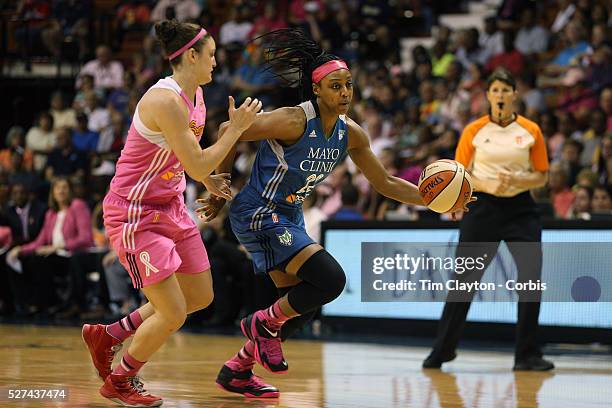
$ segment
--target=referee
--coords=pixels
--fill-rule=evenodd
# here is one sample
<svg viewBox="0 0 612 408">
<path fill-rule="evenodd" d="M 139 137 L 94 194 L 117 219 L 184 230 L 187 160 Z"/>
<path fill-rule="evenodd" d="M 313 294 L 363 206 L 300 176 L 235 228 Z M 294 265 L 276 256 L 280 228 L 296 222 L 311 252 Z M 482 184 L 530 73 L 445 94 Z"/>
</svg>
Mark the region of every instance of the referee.
<svg viewBox="0 0 612 408">
<path fill-rule="evenodd" d="M 460 275 L 461 282 L 478 282 L 497 251 L 500 241 L 505 240 L 517 266 L 519 282 L 539 279 L 541 275 L 542 258 L 541 245 L 541 224 L 538 212 L 529 190 L 543 186 L 546 182 L 549 165 L 544 138 L 538 125 L 515 113 L 513 107 L 517 95 L 515 79 L 504 69 L 496 69 L 488 79 L 486 95 L 490 105 L 490 114 L 471 123 L 465 128 L 457 147 L 455 159 L 470 170 L 473 178 L 475 195 L 479 199 L 472 204 L 460 223 L 460 236 L 456 256 L 482 256 L 486 253 L 485 268 Z M 537 343 L 537 334 L 541 292 L 519 293 L 514 370 L 527 370 L 544 371 L 554 369 L 554 364 L 542 358 L 542 353 Z M 440 368 L 443 363 L 453 360 L 456 356 L 456 350 L 474 293 L 474 291 L 460 293 L 450 292 L 446 300 L 433 350 L 423 363 L 423 368 Z"/>
</svg>

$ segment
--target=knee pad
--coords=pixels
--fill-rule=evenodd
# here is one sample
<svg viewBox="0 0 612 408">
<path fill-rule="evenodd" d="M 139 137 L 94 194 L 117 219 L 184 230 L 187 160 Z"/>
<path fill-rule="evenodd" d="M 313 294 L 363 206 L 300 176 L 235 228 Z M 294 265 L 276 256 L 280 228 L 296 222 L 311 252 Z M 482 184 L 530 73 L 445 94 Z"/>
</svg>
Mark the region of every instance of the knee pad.
<svg viewBox="0 0 612 408">
<path fill-rule="evenodd" d="M 326 294 L 327 301 L 324 303 L 329 303 L 341 294 L 346 283 L 346 276 L 340 264 L 325 250 L 317 252 L 307 259 L 297 272 L 297 276 L 304 281 L 309 283 L 318 288 Z"/>
</svg>

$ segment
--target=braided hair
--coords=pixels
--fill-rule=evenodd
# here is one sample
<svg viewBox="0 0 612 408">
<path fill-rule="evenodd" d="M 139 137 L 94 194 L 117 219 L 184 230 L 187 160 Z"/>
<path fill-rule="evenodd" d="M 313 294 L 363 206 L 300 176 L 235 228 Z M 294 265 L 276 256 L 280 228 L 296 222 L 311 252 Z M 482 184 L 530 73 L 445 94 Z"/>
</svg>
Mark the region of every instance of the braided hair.
<svg viewBox="0 0 612 408">
<path fill-rule="evenodd" d="M 288 28 L 275 30 L 253 39 L 254 42 L 261 42 L 267 65 L 266 69 L 272 72 L 276 78 L 280 79 L 282 84 L 287 87 L 298 88 L 302 100 L 314 98 L 311 76 L 314 70 L 320 66 L 332 60 L 339 60 L 340 58 L 323 50 L 315 41 L 308 37 L 301 30 Z"/>
</svg>

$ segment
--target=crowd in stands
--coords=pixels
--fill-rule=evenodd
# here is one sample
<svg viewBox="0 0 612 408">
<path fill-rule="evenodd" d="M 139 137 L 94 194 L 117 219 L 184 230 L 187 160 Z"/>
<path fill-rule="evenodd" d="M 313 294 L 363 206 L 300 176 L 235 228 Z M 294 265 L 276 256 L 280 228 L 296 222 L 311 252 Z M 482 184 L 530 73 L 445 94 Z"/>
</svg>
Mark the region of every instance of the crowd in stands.
<svg viewBox="0 0 612 408">
<path fill-rule="evenodd" d="M 5 251 L 0 260 L 0 311 L 27 316 L 42 312 L 65 318 L 103 314 L 121 315 L 142 301 L 131 287 L 129 276 L 105 241 L 100 207 L 120 153 L 138 101 L 148 87 L 171 72 L 153 36 L 152 23 L 166 17 L 199 23 L 211 33 L 218 44 L 213 82 L 204 89 L 208 112 L 204 144 L 215 140 L 219 124 L 227 118 L 227 95 L 234 95 L 238 102 L 249 95 L 262 99 L 265 111 L 301 102 L 295 89 L 284 89 L 264 67 L 264 56 L 256 37 L 275 28 L 294 27 L 303 29 L 327 50 L 348 61 L 356 87 L 350 114 L 370 135 L 372 149 L 389 172 L 416 184 L 422 168 L 438 158 L 452 158 L 464 125 L 488 112 L 485 94 L 486 76 L 499 65 L 507 68 L 518 78 L 518 112 L 540 125 L 547 144 L 551 165 L 548 186 L 533 193 L 546 216 L 561 219 L 612 219 L 612 57 L 609 2 L 597 0 L 506 0 L 483 23 L 484 29 L 456 29 L 438 24 L 436 1 L 321 0 L 239 1 L 191 0 L 117 0 L 114 19 L 118 39 L 112 44 L 92 42 L 89 19 L 96 1 L 48 0 L 19 0 L 14 11 L 29 27 L 14 33 L 23 50 L 41 43 L 49 54 L 59 58 L 62 41 L 71 36 L 79 45 L 79 53 L 89 58 L 75 79 L 73 91 L 52 93 L 48 106 L 29 127 L 11 126 L 0 152 L 0 246 Z M 389 201 L 373 190 L 349 159 L 335 170 L 304 204 L 306 224 L 314 239 L 320 239 L 320 223 L 325 220 L 367 220 L 440 218 L 437 213 Z M 211 258 L 217 296 L 212 320 L 231 322 L 243 309 L 253 306 L 258 300 L 251 298 L 235 305 L 223 292 L 240 290 L 246 300 L 253 278 L 249 260 L 236 244 L 223 212 L 215 221 L 206 224 L 198 221 Z M 245 184 L 257 150 L 256 144 L 240 143 L 232 180 L 235 193 Z M 407 71 L 403 69 L 400 38 L 408 35 L 433 36 L 433 46 L 412 48 Z M 130 32 L 141 33 L 142 46 L 127 58 L 119 59 L 124 34 Z M 194 211 L 196 198 L 204 193 L 202 186 L 189 182 L 186 201 Z"/>
</svg>

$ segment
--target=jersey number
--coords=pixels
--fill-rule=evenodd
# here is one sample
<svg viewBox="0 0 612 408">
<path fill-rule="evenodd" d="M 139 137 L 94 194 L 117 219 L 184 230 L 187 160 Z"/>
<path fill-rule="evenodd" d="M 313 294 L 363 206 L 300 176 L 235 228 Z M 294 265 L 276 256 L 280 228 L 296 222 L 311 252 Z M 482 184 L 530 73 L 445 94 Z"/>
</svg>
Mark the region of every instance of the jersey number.
<svg viewBox="0 0 612 408">
<path fill-rule="evenodd" d="M 301 202 L 307 197 L 314 188 L 317 183 L 325 177 L 325 174 L 310 174 L 306 179 L 306 184 L 299 190 L 295 192 L 296 197 L 296 201 Z"/>
</svg>

